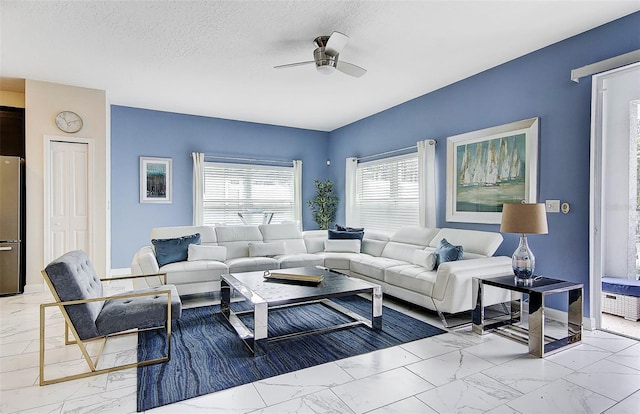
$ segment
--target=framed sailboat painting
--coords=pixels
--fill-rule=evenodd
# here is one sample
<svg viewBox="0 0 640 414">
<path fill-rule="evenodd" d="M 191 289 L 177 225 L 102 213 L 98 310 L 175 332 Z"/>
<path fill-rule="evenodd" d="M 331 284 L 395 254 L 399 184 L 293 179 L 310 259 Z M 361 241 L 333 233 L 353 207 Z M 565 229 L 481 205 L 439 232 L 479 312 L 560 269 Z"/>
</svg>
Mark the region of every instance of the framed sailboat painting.
<svg viewBox="0 0 640 414">
<path fill-rule="evenodd" d="M 501 223 L 502 207 L 503 203 L 536 202 L 537 192 L 538 138 L 538 117 L 453 136 L 447 138 L 447 176 L 446 221 L 497 224 Z"/>
</svg>

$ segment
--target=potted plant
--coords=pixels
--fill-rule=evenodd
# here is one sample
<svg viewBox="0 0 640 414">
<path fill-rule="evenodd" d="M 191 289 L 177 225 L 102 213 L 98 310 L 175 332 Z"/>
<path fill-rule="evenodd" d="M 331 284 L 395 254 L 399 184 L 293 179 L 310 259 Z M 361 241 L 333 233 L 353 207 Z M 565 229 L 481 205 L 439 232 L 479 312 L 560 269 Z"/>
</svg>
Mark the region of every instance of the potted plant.
<svg viewBox="0 0 640 414">
<path fill-rule="evenodd" d="M 335 220 L 336 213 L 339 200 L 338 196 L 334 192 L 334 183 L 329 179 L 322 181 L 315 178 L 314 183 L 316 190 L 316 196 L 312 199 L 307 201 L 307 204 L 310 208 L 313 214 L 314 221 L 318 224 L 320 229 L 324 230 L 328 229 L 330 224 Z"/>
</svg>

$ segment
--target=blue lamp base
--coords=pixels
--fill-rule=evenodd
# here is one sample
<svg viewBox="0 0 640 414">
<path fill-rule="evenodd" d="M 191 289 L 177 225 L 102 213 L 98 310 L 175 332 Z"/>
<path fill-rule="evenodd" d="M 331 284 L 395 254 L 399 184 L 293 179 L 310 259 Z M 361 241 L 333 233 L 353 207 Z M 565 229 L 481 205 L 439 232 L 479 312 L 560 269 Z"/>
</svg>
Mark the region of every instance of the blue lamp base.
<svg viewBox="0 0 640 414">
<path fill-rule="evenodd" d="M 512 266 L 516 281 L 516 282 L 526 284 L 528 285 L 532 283 L 534 279 L 535 257 L 528 246 L 526 234 L 521 234 L 520 242 L 518 247 L 512 256 Z"/>
</svg>

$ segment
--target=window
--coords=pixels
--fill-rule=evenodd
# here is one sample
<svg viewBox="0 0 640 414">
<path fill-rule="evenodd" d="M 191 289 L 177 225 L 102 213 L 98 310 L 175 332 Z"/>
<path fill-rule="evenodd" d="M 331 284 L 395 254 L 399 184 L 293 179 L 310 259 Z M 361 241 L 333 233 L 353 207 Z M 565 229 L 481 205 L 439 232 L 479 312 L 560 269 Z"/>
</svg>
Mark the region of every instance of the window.
<svg viewBox="0 0 640 414">
<path fill-rule="evenodd" d="M 204 162 L 204 171 L 203 225 L 213 225 L 217 223 L 234 224 L 243 224 L 237 213 L 241 212 L 250 224 L 262 224 L 263 213 L 273 213 L 273 222 L 294 220 L 294 172 L 292 167 L 284 167 L 236 164 Z"/>
<path fill-rule="evenodd" d="M 393 157 L 374 161 L 359 163 L 356 168 L 356 198 L 353 218 L 356 224 L 370 230 L 394 231 L 403 226 L 416 226 L 420 225 L 419 214 L 419 182 L 418 157 L 416 153 Z"/>
</svg>

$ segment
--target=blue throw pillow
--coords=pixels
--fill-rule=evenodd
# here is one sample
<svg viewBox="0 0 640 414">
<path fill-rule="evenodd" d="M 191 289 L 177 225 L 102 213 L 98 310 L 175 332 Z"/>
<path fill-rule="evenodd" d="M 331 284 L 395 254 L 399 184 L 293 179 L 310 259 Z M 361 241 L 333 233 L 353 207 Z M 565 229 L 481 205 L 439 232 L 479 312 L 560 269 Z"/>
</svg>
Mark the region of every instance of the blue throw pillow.
<svg viewBox="0 0 640 414">
<path fill-rule="evenodd" d="M 343 231 L 328 229 L 328 239 L 356 239 L 361 240 L 363 239 L 364 231 Z"/>
<path fill-rule="evenodd" d="M 455 246 L 451 244 L 445 239 L 443 238 L 440 242 L 438 247 L 434 251 L 437 259 L 436 264 L 436 268 L 442 263 L 446 262 L 455 261 L 462 259 L 463 253 L 463 246 Z"/>
<path fill-rule="evenodd" d="M 363 232 L 364 230 L 364 228 L 359 228 L 347 227 L 337 224 L 335 224 L 335 230 L 339 231 L 358 232 Z"/>
<path fill-rule="evenodd" d="M 171 239 L 152 239 L 151 241 L 155 248 L 156 258 L 160 267 L 173 262 L 187 261 L 188 257 L 188 246 L 191 244 L 200 244 L 200 233 Z"/>
</svg>

